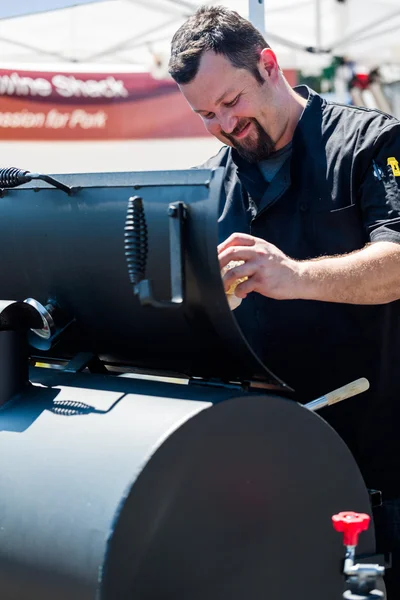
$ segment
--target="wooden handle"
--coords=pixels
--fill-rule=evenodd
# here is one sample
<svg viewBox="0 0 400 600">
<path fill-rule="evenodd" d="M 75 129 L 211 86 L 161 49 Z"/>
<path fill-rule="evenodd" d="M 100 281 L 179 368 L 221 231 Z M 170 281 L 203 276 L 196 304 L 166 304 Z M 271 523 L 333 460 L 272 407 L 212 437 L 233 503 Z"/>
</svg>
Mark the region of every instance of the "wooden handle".
<svg viewBox="0 0 400 600">
<path fill-rule="evenodd" d="M 315 411 L 325 407 L 330 406 L 343 400 L 361 393 L 369 389 L 370 385 L 368 380 L 365 378 L 360 378 L 333 391 L 304 405 L 308 410 Z"/>
<path fill-rule="evenodd" d="M 370 385 L 368 380 L 365 378 L 360 378 L 333 391 L 325 394 L 326 401 L 328 406 L 332 405 L 343 400 L 351 397 L 361 393 L 369 389 Z"/>
</svg>

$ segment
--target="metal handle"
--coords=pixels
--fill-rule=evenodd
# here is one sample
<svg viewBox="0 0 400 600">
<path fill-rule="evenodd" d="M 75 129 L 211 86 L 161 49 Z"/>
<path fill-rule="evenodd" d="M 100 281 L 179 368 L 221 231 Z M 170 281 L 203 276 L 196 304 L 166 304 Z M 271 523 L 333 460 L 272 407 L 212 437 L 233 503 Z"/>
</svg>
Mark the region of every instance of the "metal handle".
<svg viewBox="0 0 400 600">
<path fill-rule="evenodd" d="M 140 303 L 144 306 L 151 306 L 155 308 L 176 308 L 184 303 L 184 281 L 183 232 L 183 224 L 186 217 L 186 206 L 180 201 L 169 204 L 167 212 L 169 219 L 170 265 L 171 299 L 166 301 L 159 301 L 154 298 L 151 281 L 145 277 L 148 250 L 147 243 L 147 228 L 142 199 L 138 196 L 130 199 L 125 230 L 125 253 L 127 260 L 131 283 L 133 284 L 134 294 L 138 296 Z"/>
</svg>

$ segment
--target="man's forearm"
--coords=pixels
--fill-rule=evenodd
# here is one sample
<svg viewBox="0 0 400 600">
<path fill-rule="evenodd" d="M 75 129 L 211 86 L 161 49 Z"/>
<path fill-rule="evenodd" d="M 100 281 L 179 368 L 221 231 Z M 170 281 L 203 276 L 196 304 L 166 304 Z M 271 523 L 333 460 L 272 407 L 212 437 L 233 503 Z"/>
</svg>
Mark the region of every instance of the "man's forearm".
<svg viewBox="0 0 400 600">
<path fill-rule="evenodd" d="M 323 258 L 299 262 L 299 298 L 304 299 L 310 299 L 322 301 L 355 304 L 384 304 L 400 299 L 400 244 L 388 242 L 375 242 L 357 252 L 341 256 Z"/>
</svg>

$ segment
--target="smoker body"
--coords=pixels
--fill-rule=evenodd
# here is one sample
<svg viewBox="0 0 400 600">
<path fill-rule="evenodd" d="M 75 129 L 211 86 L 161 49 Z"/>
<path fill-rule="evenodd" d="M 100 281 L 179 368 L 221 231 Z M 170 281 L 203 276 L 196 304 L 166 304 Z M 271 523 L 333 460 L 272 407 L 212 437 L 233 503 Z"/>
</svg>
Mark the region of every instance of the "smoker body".
<svg viewBox="0 0 400 600">
<path fill-rule="evenodd" d="M 330 516 L 348 508 L 370 513 L 368 495 L 350 452 L 334 431 L 317 415 L 283 397 L 195 385 L 182 385 L 121 377 L 83 374 L 66 374 L 35 368 L 30 377 L 35 384 L 0 410 L 0 507 L 0 587 L 4 600 L 71 600 L 123 600 L 128 599 L 225 600 L 293 597 L 299 592 L 314 600 L 338 600 L 344 584 L 340 566 L 343 555 L 342 539 L 332 529 Z M 373 529 L 361 536 L 359 552 L 374 553 Z"/>
<path fill-rule="evenodd" d="M 343 545 L 331 525 L 331 515 L 346 509 L 370 513 L 369 496 L 352 455 L 341 439 L 321 418 L 288 398 L 288 387 L 262 363 L 243 336 L 229 308 L 222 284 L 217 256 L 217 215 L 223 196 L 223 169 L 165 173 L 81 174 L 63 175 L 64 190 L 39 181 L 0 191 L 0 254 L 10 258 L 1 268 L 0 326 L 0 499 L 0 593 L 2 600 L 204 600 L 244 600 L 306 598 L 313 600 L 338 600 L 343 590 Z M 371 555 L 376 551 L 373 527 L 361 536 L 358 553 Z M 142 210 L 139 228 L 128 219 L 132 199 Z M 185 385 L 162 380 L 163 375 L 185 376 Z M 126 229 L 140 233 L 126 242 Z M 140 277 L 130 275 L 139 265 Z M 144 378 L 150 372 L 158 381 Z M 36 367 L 43 362 L 52 368 Z"/>
</svg>

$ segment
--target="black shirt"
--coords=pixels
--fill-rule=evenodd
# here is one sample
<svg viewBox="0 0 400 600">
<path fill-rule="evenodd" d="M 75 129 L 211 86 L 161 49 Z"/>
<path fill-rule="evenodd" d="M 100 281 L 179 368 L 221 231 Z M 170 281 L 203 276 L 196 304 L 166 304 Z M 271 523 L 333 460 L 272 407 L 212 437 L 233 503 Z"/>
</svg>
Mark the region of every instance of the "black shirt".
<svg viewBox="0 0 400 600">
<path fill-rule="evenodd" d="M 299 260 L 347 253 L 362 248 L 369 242 L 386 241 L 400 243 L 400 139 L 400 124 L 395 118 L 376 110 L 345 106 L 326 101 L 306 87 L 295 89 L 309 100 L 294 134 L 291 155 L 275 178 L 268 185 L 257 166 L 242 160 L 235 150 L 225 147 L 203 167 L 225 166 L 226 170 L 224 193 L 221 199 L 219 226 L 220 242 L 234 232 L 244 232 L 266 239 L 291 257 Z M 295 399 L 304 403 L 360 377 L 367 377 L 370 382 L 370 391 L 319 412 L 336 429 L 351 449 L 363 473 L 368 486 L 384 490 L 388 496 L 400 496 L 400 300 L 384 305 L 356 305 L 300 300 L 274 300 L 253 292 L 234 313 L 242 329 L 255 350 L 267 366 L 295 389 Z"/>
</svg>

